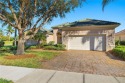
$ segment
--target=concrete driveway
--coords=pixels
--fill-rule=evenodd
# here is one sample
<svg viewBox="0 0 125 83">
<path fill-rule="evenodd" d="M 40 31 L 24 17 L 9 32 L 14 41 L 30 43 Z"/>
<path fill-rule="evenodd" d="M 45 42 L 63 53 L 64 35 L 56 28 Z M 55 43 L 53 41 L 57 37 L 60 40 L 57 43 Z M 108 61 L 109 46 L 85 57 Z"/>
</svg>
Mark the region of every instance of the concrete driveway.
<svg viewBox="0 0 125 83">
<path fill-rule="evenodd" d="M 120 60 L 115 57 L 111 56 L 110 56 L 106 53 L 105 52 L 91 51 L 77 51 L 71 50 L 73 51 L 67 51 L 63 53 L 59 56 L 55 58 L 54 59 L 43 63 L 43 68 L 47 69 L 51 69 L 63 71 L 74 72 L 84 73 L 93 74 L 97 74 L 111 76 L 125 76 L 125 61 Z"/>
</svg>

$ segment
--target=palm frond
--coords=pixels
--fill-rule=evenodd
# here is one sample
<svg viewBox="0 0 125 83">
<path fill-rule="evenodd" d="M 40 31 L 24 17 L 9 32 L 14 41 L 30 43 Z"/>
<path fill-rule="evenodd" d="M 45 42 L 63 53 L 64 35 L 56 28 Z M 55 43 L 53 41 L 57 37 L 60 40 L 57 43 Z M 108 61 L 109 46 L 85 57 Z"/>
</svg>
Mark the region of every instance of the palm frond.
<svg viewBox="0 0 125 83">
<path fill-rule="evenodd" d="M 103 0 L 102 3 L 102 10 L 104 11 L 105 6 L 109 4 L 111 2 L 115 0 Z"/>
</svg>

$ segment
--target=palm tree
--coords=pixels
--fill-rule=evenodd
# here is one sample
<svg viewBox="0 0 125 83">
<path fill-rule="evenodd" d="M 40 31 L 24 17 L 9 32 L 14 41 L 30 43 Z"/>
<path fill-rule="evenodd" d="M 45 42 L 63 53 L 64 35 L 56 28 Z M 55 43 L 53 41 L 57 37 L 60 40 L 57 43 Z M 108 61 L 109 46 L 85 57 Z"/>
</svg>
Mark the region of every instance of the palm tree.
<svg viewBox="0 0 125 83">
<path fill-rule="evenodd" d="M 102 0 L 102 10 L 104 10 L 105 6 L 111 2 L 115 0 Z"/>
<path fill-rule="evenodd" d="M 14 31 L 14 30 L 9 24 L 7 28 L 8 29 L 6 29 L 8 37 L 9 42 L 10 40 L 10 36 Z"/>
<path fill-rule="evenodd" d="M 18 45 L 17 44 L 17 29 L 15 29 L 14 32 L 14 46 Z M 6 23 L 6 22 L 2 22 L 2 27 L 7 26 L 11 26 Z M 11 18 L 8 19 L 13 20 Z"/>
</svg>

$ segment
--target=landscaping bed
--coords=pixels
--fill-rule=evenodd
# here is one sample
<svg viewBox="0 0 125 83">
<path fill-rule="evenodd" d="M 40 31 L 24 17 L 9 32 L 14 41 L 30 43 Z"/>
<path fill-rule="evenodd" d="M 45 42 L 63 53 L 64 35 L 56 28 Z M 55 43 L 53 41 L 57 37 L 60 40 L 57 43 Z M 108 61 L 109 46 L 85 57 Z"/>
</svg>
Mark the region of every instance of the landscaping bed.
<svg viewBox="0 0 125 83">
<path fill-rule="evenodd" d="M 6 56 L 3 58 L 8 59 L 13 59 L 11 60 L 18 59 L 22 59 L 29 58 L 33 58 L 37 56 L 33 54 L 25 54 L 23 55 L 16 55 Z"/>
<path fill-rule="evenodd" d="M 125 60 L 125 46 L 117 46 L 109 53 L 111 53 L 116 56 L 124 60 Z"/>
<path fill-rule="evenodd" d="M 63 44 L 54 44 L 53 40 L 52 42 L 51 40 L 48 44 L 46 43 L 41 43 L 40 45 L 32 46 L 26 46 L 25 49 L 37 49 L 50 50 L 54 50 L 65 51 L 66 50 L 65 47 L 67 47 Z"/>
</svg>

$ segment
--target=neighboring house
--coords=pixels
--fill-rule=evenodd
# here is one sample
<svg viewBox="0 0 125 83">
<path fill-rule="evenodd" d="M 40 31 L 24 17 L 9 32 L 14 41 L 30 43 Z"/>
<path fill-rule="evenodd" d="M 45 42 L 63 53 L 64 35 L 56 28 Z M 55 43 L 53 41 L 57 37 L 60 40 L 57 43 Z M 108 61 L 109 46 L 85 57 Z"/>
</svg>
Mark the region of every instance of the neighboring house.
<svg viewBox="0 0 125 83">
<path fill-rule="evenodd" d="M 71 23 L 67 23 L 60 25 L 52 27 L 53 29 L 53 34 L 49 35 L 49 38 L 47 38 L 48 42 L 50 40 L 55 42 L 55 44 L 60 43 L 64 44 L 65 46 L 66 44 L 66 49 L 69 50 L 92 50 L 103 51 L 107 51 L 113 49 L 115 46 L 115 28 L 119 26 L 120 24 L 121 23 L 113 22 L 99 20 L 89 19 L 85 19 L 87 20 L 82 20 L 73 22 Z"/>
<path fill-rule="evenodd" d="M 115 40 L 125 41 L 125 29 L 119 32 L 115 33 Z"/>
</svg>

